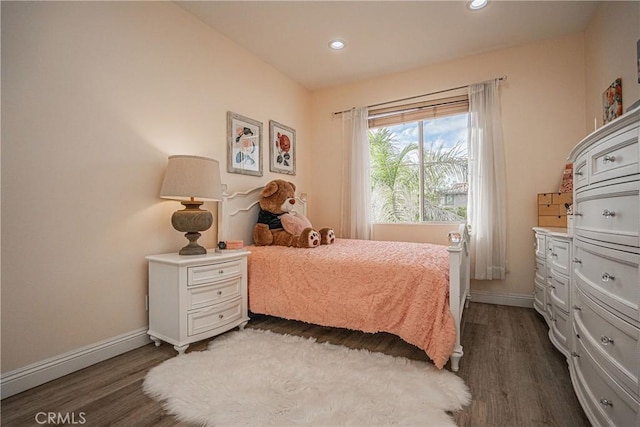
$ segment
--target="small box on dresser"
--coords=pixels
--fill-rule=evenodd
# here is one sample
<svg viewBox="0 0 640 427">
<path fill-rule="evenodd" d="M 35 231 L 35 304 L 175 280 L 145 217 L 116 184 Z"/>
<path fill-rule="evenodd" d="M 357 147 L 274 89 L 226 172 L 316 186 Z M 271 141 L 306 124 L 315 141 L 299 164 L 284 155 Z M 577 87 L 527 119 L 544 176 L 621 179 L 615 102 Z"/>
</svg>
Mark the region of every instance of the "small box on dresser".
<svg viewBox="0 0 640 427">
<path fill-rule="evenodd" d="M 638 379 L 640 375 L 640 177 L 639 157 L 640 109 L 636 109 L 611 122 L 587 137 L 575 147 L 569 156 L 574 164 L 574 223 L 571 321 L 574 337 L 570 363 L 571 378 L 577 395 L 592 424 L 596 426 L 640 426 L 640 388 Z"/>
<path fill-rule="evenodd" d="M 566 204 L 572 205 L 573 201 L 573 197 L 572 193 L 540 193 L 537 195 L 538 209 L 538 227 L 550 227 L 567 228 L 567 211 Z"/>
<path fill-rule="evenodd" d="M 247 270 L 247 259 L 248 251 L 240 250 L 227 253 L 217 253 L 212 251 L 204 255 L 182 256 L 175 253 L 147 256 L 149 264 L 149 327 L 148 334 L 157 346 L 163 341 L 173 344 L 176 351 L 180 354 L 184 353 L 190 344 L 220 334 L 236 327 L 243 329 L 248 321 Z"/>
</svg>

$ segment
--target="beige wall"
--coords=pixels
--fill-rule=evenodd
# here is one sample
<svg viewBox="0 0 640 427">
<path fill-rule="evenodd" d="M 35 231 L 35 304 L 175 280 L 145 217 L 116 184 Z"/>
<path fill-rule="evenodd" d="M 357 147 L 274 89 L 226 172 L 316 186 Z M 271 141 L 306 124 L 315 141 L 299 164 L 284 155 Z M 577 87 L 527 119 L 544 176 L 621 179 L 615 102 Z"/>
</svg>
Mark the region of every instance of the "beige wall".
<svg viewBox="0 0 640 427">
<path fill-rule="evenodd" d="M 502 86 L 502 105 L 507 177 L 508 221 L 507 225 L 509 273 L 505 281 L 476 282 L 472 285 L 475 290 L 512 294 L 530 294 L 533 290 L 534 259 L 532 229 L 537 220 L 536 193 L 557 190 L 567 155 L 572 147 L 585 135 L 584 58 L 584 40 L 581 34 L 498 51 L 326 90 L 313 93 L 313 158 L 337 159 L 312 170 L 312 184 L 309 194 L 313 215 L 312 221 L 337 227 L 339 223 L 339 196 L 341 163 L 335 156 L 340 153 L 341 135 L 341 121 L 330 113 L 358 106 L 367 105 L 453 87 L 506 75 L 508 79 Z M 426 241 L 442 241 L 434 236 L 442 229 L 433 230 L 420 226 L 414 235 L 422 233 Z M 320 200 L 335 200 L 334 203 L 319 203 Z M 406 233 L 406 228 L 401 228 L 400 233 Z"/>
<path fill-rule="evenodd" d="M 192 154 L 213 157 L 226 164 L 226 112 L 230 110 L 261 121 L 268 141 L 268 121 L 272 119 L 298 130 L 298 173 L 295 180 L 302 189 L 310 182 L 310 93 L 170 2 L 32 2 L 2 2 L 2 373 L 146 326 L 145 296 L 147 291 L 146 254 L 177 251 L 187 240 L 170 226 L 170 215 L 181 205 L 157 198 L 168 154 Z M 272 179 L 265 154 L 263 178 L 223 173 L 221 178 L 233 191 L 251 188 Z M 216 242 L 213 232 L 200 239 L 210 248 Z"/>
<path fill-rule="evenodd" d="M 590 132 L 594 130 L 594 119 L 596 119 L 598 128 L 603 125 L 602 93 L 616 78 L 622 78 L 623 100 L 623 106 L 624 110 L 640 98 L 640 85 L 638 81 L 638 72 L 636 44 L 640 37 L 640 2 L 602 2 L 599 6 L 585 33 L 586 118 L 587 128 Z"/>
</svg>

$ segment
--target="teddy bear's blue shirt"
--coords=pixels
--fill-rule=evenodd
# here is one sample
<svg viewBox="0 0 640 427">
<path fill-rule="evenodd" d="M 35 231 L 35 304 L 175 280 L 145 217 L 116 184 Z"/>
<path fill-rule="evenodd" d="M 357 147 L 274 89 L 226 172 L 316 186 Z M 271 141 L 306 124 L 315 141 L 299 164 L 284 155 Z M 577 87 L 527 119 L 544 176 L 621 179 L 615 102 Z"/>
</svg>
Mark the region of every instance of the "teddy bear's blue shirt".
<svg viewBox="0 0 640 427">
<path fill-rule="evenodd" d="M 259 213 L 257 222 L 268 225 L 269 229 L 282 229 L 283 227 L 280 218 L 280 216 L 284 214 L 275 214 L 271 212 L 264 210 L 261 207 Z"/>
</svg>

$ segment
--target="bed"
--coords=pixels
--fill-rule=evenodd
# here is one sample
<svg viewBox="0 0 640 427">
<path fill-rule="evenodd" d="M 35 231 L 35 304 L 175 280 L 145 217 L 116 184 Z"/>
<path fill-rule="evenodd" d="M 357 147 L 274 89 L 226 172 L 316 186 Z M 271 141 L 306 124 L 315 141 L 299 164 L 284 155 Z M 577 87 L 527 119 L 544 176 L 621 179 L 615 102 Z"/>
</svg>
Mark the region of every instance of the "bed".
<svg viewBox="0 0 640 427">
<path fill-rule="evenodd" d="M 344 328 L 372 333 L 383 331 L 394 334 L 425 351 L 436 367 L 442 368 L 449 359 L 451 371 L 458 371 L 463 349 L 461 342 L 461 325 L 463 312 L 469 298 L 469 272 L 468 227 L 464 224 L 451 226 L 456 229 L 449 234 L 450 246 L 434 245 L 425 243 L 385 242 L 338 238 L 334 244 L 311 249 L 304 249 L 275 246 L 252 246 L 252 234 L 259 208 L 258 201 L 262 186 L 248 191 L 225 195 L 222 201 L 218 227 L 220 240 L 243 240 L 251 253 L 248 259 L 248 277 L 249 309 L 252 313 L 269 315 L 326 326 Z M 296 210 L 306 215 L 306 197 L 297 198 Z"/>
</svg>

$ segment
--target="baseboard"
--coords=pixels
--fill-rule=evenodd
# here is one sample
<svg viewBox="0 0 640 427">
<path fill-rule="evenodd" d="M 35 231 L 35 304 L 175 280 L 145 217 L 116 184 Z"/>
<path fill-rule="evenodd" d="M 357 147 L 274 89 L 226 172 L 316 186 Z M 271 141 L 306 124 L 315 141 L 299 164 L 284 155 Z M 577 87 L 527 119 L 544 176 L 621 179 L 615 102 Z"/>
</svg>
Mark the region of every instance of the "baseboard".
<svg viewBox="0 0 640 427">
<path fill-rule="evenodd" d="M 151 342 L 147 334 L 147 328 L 145 327 L 60 355 L 2 374 L 0 381 L 0 398 L 5 398 L 45 383 L 84 368 L 145 345 Z"/>
<path fill-rule="evenodd" d="M 471 290 L 471 301 L 476 302 L 519 307 L 532 308 L 534 299 L 532 294 L 520 294 L 500 293 L 485 291 L 477 291 Z"/>
</svg>

